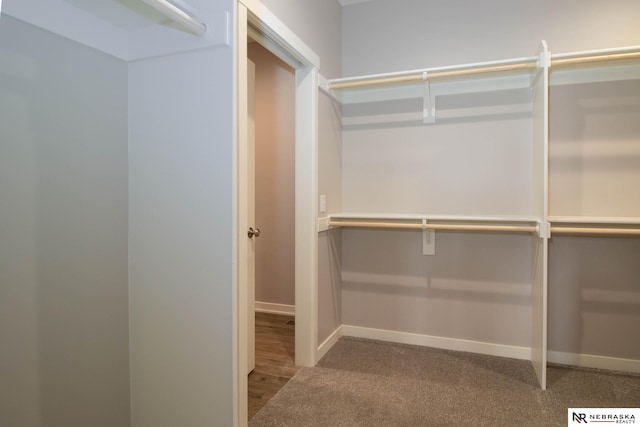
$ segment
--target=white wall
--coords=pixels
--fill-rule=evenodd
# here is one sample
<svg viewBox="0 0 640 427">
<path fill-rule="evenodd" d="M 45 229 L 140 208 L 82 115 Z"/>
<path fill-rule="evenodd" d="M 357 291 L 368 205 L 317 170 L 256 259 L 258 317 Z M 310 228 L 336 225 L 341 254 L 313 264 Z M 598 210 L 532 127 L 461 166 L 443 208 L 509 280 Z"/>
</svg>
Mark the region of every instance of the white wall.
<svg viewBox="0 0 640 427">
<path fill-rule="evenodd" d="M 233 390 L 234 338 L 232 334 L 234 295 L 233 241 L 235 237 L 233 188 L 234 176 L 233 134 L 234 118 L 233 45 L 132 63 L 129 71 L 130 141 L 130 274 L 132 401 L 133 423 L 136 427 L 188 425 L 192 426 L 231 425 L 233 414 Z"/>
<path fill-rule="evenodd" d="M 631 80 L 582 84 L 559 85 L 551 87 L 551 99 L 552 113 L 550 123 L 551 142 L 550 147 L 550 215 L 575 216 L 580 215 L 602 217 L 617 216 L 640 217 L 640 123 L 638 119 L 640 112 L 640 80 Z M 555 80 L 552 72 L 552 82 Z"/>
<path fill-rule="evenodd" d="M 551 91 L 550 196 L 550 214 L 571 216 L 640 217 L 640 80 L 598 83 L 553 86 Z M 640 321 L 640 239 L 555 236 L 550 241 L 550 330 L 550 349 L 560 352 L 599 355 L 640 360 L 640 340 L 635 339 Z"/>
<path fill-rule="evenodd" d="M 256 253 L 256 301 L 275 304 L 295 305 L 295 175 L 295 71 L 257 43 L 251 43 L 248 48 L 248 56 L 256 65 L 256 148 L 255 153 L 256 225 L 261 231 L 260 237 L 255 241 Z"/>
<path fill-rule="evenodd" d="M 526 111 L 518 109 L 520 94 L 493 94 L 485 100 L 479 95 L 452 97 L 438 102 L 437 113 L 442 119 L 432 126 L 419 125 L 421 102 L 399 102 L 389 106 L 345 107 L 343 166 L 343 207 L 345 211 L 431 212 L 457 214 L 530 213 L 527 165 L 530 157 Z M 526 346 L 529 332 L 527 301 L 508 297 L 512 291 L 529 282 L 530 247 L 523 236 L 462 236 L 437 232 L 436 257 L 419 256 L 419 238 L 406 233 L 347 231 L 343 233 L 343 322 L 361 325 Z M 640 4 L 634 1 L 601 2 L 594 0 L 575 2 L 494 0 L 483 2 L 455 1 L 434 3 L 417 0 L 377 1 L 345 6 L 343 17 L 343 76 L 348 76 L 533 55 L 541 39 L 546 39 L 553 53 L 638 44 Z M 552 206 L 565 212 L 577 205 L 570 201 L 585 196 L 582 213 L 638 216 L 636 191 L 640 177 L 636 159 L 638 132 L 630 117 L 637 117 L 637 101 L 629 89 L 614 90 L 613 99 L 599 99 L 608 91 L 582 87 L 577 91 L 592 92 L 589 99 L 571 94 L 572 89 L 552 89 L 551 118 L 561 109 L 557 126 L 551 128 L 552 153 L 559 140 L 571 139 L 577 151 L 592 150 L 586 158 L 569 159 L 569 176 L 558 168 L 551 178 Z M 592 327 L 597 319 L 606 319 L 607 330 L 625 341 L 638 321 L 637 305 L 575 303 L 576 292 L 612 297 L 604 287 L 629 293 L 637 299 L 637 271 L 629 263 L 612 261 L 635 255 L 637 239 L 622 243 L 604 239 L 596 243 L 578 239 L 553 238 L 549 298 L 556 298 L 550 308 L 550 349 L 640 358 L 640 351 L 630 343 L 605 350 L 595 343 L 604 329 Z M 584 261 L 603 251 L 610 251 L 595 268 L 599 272 L 611 269 L 610 283 L 597 285 L 579 271 Z M 572 324 L 581 317 L 585 319 L 580 329 L 570 331 L 581 335 L 581 343 L 566 344 L 566 307 L 571 307 Z M 593 145 L 594 136 L 615 144 L 615 148 Z M 602 185 L 586 195 L 583 187 L 595 181 Z M 481 112 L 492 108 L 492 98 L 501 114 Z M 625 187 L 629 198 L 611 189 Z M 601 184 L 623 179 L 619 187 Z M 594 198 L 605 195 L 604 204 L 594 204 Z M 520 325 L 514 335 L 507 331 L 512 324 Z M 562 114 L 569 105 L 580 112 Z M 393 314 L 378 315 L 384 306 Z M 362 124 L 361 117 L 374 118 Z M 357 252 L 366 250 L 369 257 Z M 580 254 L 581 262 L 572 259 Z"/>
<path fill-rule="evenodd" d="M 454 233 L 436 233 L 436 256 L 422 256 L 422 232 L 388 230 L 369 231 L 359 230 L 343 230 L 342 316 L 344 325 L 356 326 L 523 347 L 530 346 L 530 313 L 531 247 L 530 238 L 512 235 L 493 235 Z"/>
<path fill-rule="evenodd" d="M 596 355 L 628 359 L 640 359 L 640 343 L 637 337 L 640 317 L 640 238 L 608 238 L 557 236 L 550 241 L 549 338 L 550 350 L 567 353 Z"/>
<path fill-rule="evenodd" d="M 0 425 L 8 427 L 71 426 L 130 426 L 127 264 L 127 231 L 127 64 L 4 15 L 0 21 L 0 229 L 0 411 Z"/>
<path fill-rule="evenodd" d="M 428 126 L 422 125 L 422 107 L 420 99 L 403 102 L 345 105 L 343 109 L 343 208 L 345 212 L 376 212 L 475 215 L 532 215 L 531 158 L 531 96 L 527 89 L 517 91 L 464 96 L 440 97 L 436 100 L 436 124 Z M 396 114 L 397 110 L 407 112 L 401 118 Z"/>
<path fill-rule="evenodd" d="M 597 0 L 569 1 L 539 0 L 491 0 L 479 2 L 464 0 L 454 0 L 443 2 L 426 2 L 422 0 L 377 0 L 343 7 L 343 41 L 342 56 L 343 76 L 458 64 L 532 55 L 541 41 L 546 38 L 552 52 L 557 53 L 637 44 L 640 37 L 636 19 L 640 14 L 640 3 L 634 0 L 615 0 L 604 2 Z"/>
</svg>

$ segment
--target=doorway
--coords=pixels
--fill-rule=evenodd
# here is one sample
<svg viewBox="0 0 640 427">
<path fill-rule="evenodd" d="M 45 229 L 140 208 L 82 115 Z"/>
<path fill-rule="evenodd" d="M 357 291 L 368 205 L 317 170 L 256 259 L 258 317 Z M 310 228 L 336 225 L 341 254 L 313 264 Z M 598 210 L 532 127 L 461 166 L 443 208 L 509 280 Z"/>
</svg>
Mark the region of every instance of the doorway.
<svg viewBox="0 0 640 427">
<path fill-rule="evenodd" d="M 255 215 L 253 244 L 255 264 L 254 285 L 249 287 L 248 364 L 249 368 L 248 387 L 249 419 L 271 399 L 297 371 L 294 355 L 295 329 L 295 101 L 295 70 L 250 37 L 248 42 L 249 134 L 249 151 L 249 167 L 253 166 L 253 190 L 247 196 L 252 196 Z"/>
<path fill-rule="evenodd" d="M 295 311 L 295 110 L 295 70 L 274 55 L 258 43 L 250 39 L 248 47 L 248 60 L 255 65 L 255 82 L 254 86 L 255 134 L 254 164 L 255 176 L 255 226 L 260 229 L 260 236 L 255 240 L 256 252 L 256 289 L 255 294 L 257 311 L 294 315 Z"/>
<path fill-rule="evenodd" d="M 318 244 L 317 223 L 317 199 L 318 79 L 319 57 L 312 51 L 272 14 L 257 1 L 239 1 L 237 13 L 237 137 L 236 160 L 237 180 L 235 184 L 236 203 L 236 249 L 237 273 L 236 313 L 234 329 L 236 355 L 235 374 L 235 425 L 246 425 L 248 417 L 248 383 L 247 379 L 248 353 L 248 324 L 249 262 L 251 245 L 246 233 L 250 226 L 246 199 L 248 170 L 246 151 L 248 140 L 248 110 L 247 43 L 249 35 L 295 70 L 295 224 L 294 228 L 295 262 L 295 363 L 300 366 L 314 366 L 318 358 L 317 301 Z"/>
</svg>

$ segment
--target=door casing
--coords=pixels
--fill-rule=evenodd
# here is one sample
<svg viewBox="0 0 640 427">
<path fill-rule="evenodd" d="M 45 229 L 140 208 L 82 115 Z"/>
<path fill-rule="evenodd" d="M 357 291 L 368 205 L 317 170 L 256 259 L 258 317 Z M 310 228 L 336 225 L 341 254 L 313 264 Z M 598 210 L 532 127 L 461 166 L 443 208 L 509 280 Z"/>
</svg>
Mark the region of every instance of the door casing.
<svg viewBox="0 0 640 427">
<path fill-rule="evenodd" d="M 236 264 L 234 318 L 233 332 L 235 360 L 234 369 L 234 426 L 245 426 L 247 422 L 248 388 L 246 370 L 248 365 L 249 347 L 247 336 L 249 286 L 247 262 L 247 230 L 249 226 L 248 210 L 245 186 L 248 178 L 248 165 L 246 153 L 248 141 L 248 103 L 247 38 L 250 30 L 253 38 L 282 60 L 294 68 L 296 77 L 295 134 L 295 315 L 296 319 L 295 340 L 295 363 L 301 366 L 316 366 L 318 355 L 317 329 L 318 323 L 317 305 L 318 245 L 317 229 L 318 171 L 318 79 L 319 57 L 310 49 L 274 15 L 257 0 L 241 0 L 237 5 L 236 59 L 235 63 L 237 92 L 236 111 L 235 180 L 234 184 L 236 225 L 235 230 L 235 258 Z"/>
</svg>

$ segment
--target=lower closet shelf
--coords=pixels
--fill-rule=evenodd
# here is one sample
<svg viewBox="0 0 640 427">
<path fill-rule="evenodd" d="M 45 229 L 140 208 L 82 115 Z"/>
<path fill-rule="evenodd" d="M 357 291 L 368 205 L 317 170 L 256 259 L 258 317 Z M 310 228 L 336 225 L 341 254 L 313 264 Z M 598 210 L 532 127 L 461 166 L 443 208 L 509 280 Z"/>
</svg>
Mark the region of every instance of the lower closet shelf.
<svg viewBox="0 0 640 427">
<path fill-rule="evenodd" d="M 598 217 L 550 216 L 549 221 L 551 225 L 551 234 L 576 235 L 610 236 L 629 237 L 640 236 L 640 218 L 632 217 Z"/>
<path fill-rule="evenodd" d="M 333 228 L 338 227 L 361 228 L 396 229 L 410 229 L 430 231 L 438 230 L 443 231 L 484 232 L 527 233 L 540 233 L 539 219 L 528 217 L 494 217 L 472 216 L 446 216 L 424 215 L 384 214 L 335 214 L 320 220 L 320 228 Z"/>
</svg>

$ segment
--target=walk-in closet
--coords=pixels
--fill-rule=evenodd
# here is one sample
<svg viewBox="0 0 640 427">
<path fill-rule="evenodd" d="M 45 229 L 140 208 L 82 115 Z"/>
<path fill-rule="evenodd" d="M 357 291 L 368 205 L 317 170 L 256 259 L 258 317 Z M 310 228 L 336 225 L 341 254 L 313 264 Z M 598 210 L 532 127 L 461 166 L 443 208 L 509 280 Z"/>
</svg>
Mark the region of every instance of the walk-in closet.
<svg viewBox="0 0 640 427">
<path fill-rule="evenodd" d="M 319 233 L 332 233 L 341 228 L 341 324 L 332 337 L 345 335 L 489 354 L 531 360 L 541 387 L 546 388 L 546 362 L 639 372 L 640 348 L 635 337 L 640 313 L 638 302 L 640 153 L 638 118 L 640 69 L 640 49 L 636 46 L 557 54 L 542 40 L 537 52 L 495 61 L 427 68 L 329 80 L 322 87 L 342 105 L 342 211 L 318 218 Z"/>
<path fill-rule="evenodd" d="M 260 326 L 286 332 L 287 375 L 317 367 L 331 350 L 380 347 L 357 344 L 367 339 L 443 349 L 455 359 L 462 352 L 520 359 L 508 365 L 524 369 L 509 378 L 542 399 L 553 399 L 561 364 L 629 373 L 633 399 L 640 364 L 640 3 L 636 0 L 561 2 L 553 0 L 451 0 L 444 2 L 417 0 L 0 0 L 0 426 L 246 426 L 253 310 L 285 312 L 290 318 L 274 327 L 268 314 Z M 251 120 L 262 120 L 270 141 L 249 154 Z M 252 296 L 255 272 L 272 282 Z M 501 363 L 481 364 L 491 376 L 502 376 Z M 358 411 L 360 394 L 341 400 Z M 264 90 L 257 111 L 250 89 Z M 427 370 L 410 367 L 405 372 L 419 379 Z M 485 394 L 483 379 L 467 392 Z M 249 59 L 256 63 L 255 88 L 250 77 Z M 260 247 L 273 258 L 252 258 Z M 287 382 L 273 363 L 276 381 Z"/>
</svg>

